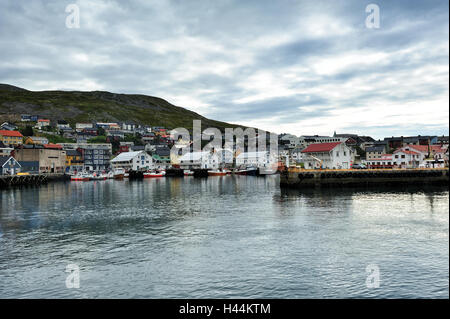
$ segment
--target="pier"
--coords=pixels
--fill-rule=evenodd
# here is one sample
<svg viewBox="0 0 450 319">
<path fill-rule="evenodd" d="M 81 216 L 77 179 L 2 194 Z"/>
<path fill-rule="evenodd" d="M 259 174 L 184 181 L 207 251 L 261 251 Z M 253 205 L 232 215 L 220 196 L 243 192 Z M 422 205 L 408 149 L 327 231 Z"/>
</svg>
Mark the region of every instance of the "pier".
<svg viewBox="0 0 450 319">
<path fill-rule="evenodd" d="M 449 181 L 449 169 L 393 169 L 361 170 L 308 170 L 297 168 L 290 168 L 281 172 L 280 177 L 280 187 L 304 188 L 319 187 L 333 187 L 383 185 L 398 185 L 407 184 L 422 185 L 431 184 L 435 185 L 439 184 L 444 185 L 448 185 Z"/>
<path fill-rule="evenodd" d="M 0 189 L 3 189 L 18 186 L 26 186 L 46 184 L 50 181 L 62 181 L 71 179 L 68 175 L 63 174 L 32 174 L 28 175 L 0 175 Z"/>
</svg>

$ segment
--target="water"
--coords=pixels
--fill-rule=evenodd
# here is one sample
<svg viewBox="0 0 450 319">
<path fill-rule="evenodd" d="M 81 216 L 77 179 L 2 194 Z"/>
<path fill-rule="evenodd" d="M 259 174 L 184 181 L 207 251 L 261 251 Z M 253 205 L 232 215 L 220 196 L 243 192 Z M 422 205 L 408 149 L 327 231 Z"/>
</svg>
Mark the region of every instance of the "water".
<svg viewBox="0 0 450 319">
<path fill-rule="evenodd" d="M 348 190 L 308 191 L 280 190 L 278 176 L 262 178 L 238 176 L 204 178 L 154 179 L 133 182 L 115 181 L 53 183 L 42 187 L 0 191 L 0 298 L 121 298 L 323 298 L 368 297 L 386 298 L 449 297 L 449 188 L 364 191 Z M 67 264 L 77 264 L 80 269 L 80 289 L 66 289 Z M 380 267 L 380 288 L 370 288 L 366 285 L 368 264 Z"/>
</svg>

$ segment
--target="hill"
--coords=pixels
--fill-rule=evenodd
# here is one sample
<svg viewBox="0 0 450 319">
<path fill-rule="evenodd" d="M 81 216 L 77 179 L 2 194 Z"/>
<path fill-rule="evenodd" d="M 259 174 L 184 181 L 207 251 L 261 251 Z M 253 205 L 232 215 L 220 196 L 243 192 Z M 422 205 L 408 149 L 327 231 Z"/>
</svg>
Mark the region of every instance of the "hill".
<svg viewBox="0 0 450 319">
<path fill-rule="evenodd" d="M 223 131 L 227 127 L 237 127 L 239 126 L 209 119 L 196 113 L 174 105 L 161 98 L 143 95 L 131 94 L 119 94 L 101 91 L 84 92 L 78 91 L 30 91 L 6 84 L 0 84 L 0 120 L 20 121 L 20 114 L 36 114 L 54 120 L 66 120 L 72 125 L 78 122 L 102 121 L 109 122 L 119 121 L 154 126 L 163 126 L 169 128 L 184 127 L 192 130 L 192 120 L 197 119 L 202 121 L 202 127 L 216 127 Z"/>
</svg>

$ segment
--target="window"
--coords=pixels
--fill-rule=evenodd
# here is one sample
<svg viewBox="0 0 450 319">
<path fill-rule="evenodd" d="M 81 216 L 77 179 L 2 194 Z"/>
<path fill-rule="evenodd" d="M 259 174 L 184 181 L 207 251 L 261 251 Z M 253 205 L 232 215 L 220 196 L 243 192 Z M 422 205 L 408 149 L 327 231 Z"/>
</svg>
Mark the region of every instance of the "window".
<svg viewBox="0 0 450 319">
<path fill-rule="evenodd" d="M 404 159 L 405 157 L 405 155 L 401 155 L 401 158 Z"/>
</svg>

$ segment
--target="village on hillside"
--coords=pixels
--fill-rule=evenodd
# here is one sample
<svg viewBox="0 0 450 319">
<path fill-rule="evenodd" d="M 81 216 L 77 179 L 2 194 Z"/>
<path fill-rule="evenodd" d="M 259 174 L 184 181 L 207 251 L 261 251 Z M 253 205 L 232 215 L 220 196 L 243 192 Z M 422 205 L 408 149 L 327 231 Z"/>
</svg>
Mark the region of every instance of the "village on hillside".
<svg viewBox="0 0 450 319">
<path fill-rule="evenodd" d="M 186 170 L 201 169 L 209 170 L 218 174 L 226 169 L 250 172 L 250 166 L 261 172 L 267 168 L 277 167 L 270 173 L 275 173 L 285 166 L 295 166 L 305 170 L 324 169 L 387 169 L 448 167 L 449 159 L 449 136 L 429 136 L 387 137 L 381 140 L 376 140 L 369 136 L 359 136 L 355 134 L 334 134 L 330 136 L 309 135 L 301 136 L 282 134 L 278 136 L 278 154 L 274 156 L 268 152 L 248 152 L 238 153 L 234 150 L 218 149 L 207 152 L 193 152 L 192 141 L 175 141 L 170 138 L 170 128 L 141 125 L 129 122 L 101 123 L 103 122 L 77 123 L 72 127 L 65 119 L 54 122 L 38 115 L 21 114 L 21 122 L 14 123 L 6 122 L 0 126 L 0 175 L 65 173 L 70 174 L 90 173 L 105 174 L 114 170 L 151 172 L 155 171 L 159 172 L 169 168 L 181 168 Z M 189 152 L 170 152 L 175 143 L 191 148 Z"/>
</svg>

